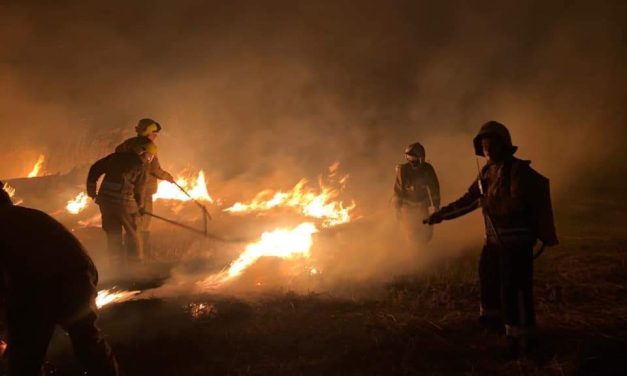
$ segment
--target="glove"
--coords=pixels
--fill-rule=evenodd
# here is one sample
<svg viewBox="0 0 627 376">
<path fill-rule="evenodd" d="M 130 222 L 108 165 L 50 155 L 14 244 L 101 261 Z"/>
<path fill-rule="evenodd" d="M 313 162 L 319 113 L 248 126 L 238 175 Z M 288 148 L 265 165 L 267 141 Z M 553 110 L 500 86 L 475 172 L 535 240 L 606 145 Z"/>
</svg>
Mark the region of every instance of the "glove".
<svg viewBox="0 0 627 376">
<path fill-rule="evenodd" d="M 423 224 L 427 224 L 431 225 L 441 223 L 443 220 L 443 218 L 440 212 L 436 212 L 432 214 L 429 217 L 424 220 L 423 219 Z"/>
<path fill-rule="evenodd" d="M 97 195 L 96 192 L 87 192 L 88 197 L 89 197 L 95 200 Z"/>
<path fill-rule="evenodd" d="M 139 207 L 138 210 L 139 214 L 142 216 L 146 214 L 146 211 L 144 207 L 142 206 L 143 207 Z"/>
<path fill-rule="evenodd" d="M 171 174 L 167 174 L 166 178 L 165 180 L 171 183 L 175 183 L 175 179 L 174 178 Z"/>
</svg>

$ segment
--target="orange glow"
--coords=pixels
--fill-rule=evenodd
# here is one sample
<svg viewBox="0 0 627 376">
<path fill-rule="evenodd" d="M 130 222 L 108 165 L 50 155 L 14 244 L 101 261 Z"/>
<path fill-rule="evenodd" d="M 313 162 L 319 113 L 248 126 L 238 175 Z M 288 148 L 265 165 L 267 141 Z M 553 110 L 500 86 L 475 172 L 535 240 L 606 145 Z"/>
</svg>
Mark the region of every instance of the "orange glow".
<svg viewBox="0 0 627 376">
<path fill-rule="evenodd" d="M 87 207 L 89 198 L 85 192 L 81 192 L 73 199 L 69 201 L 66 206 L 66 210 L 70 213 L 75 215 L 80 213 L 82 211 Z"/>
<path fill-rule="evenodd" d="M 204 170 L 201 170 L 196 178 L 190 178 L 180 177 L 176 179 L 176 182 L 184 189 L 195 199 L 212 203 L 214 201 L 208 192 L 206 182 Z M 190 201 L 191 199 L 174 184 L 166 181 L 160 181 L 158 187 L 157 191 L 153 196 L 154 200 L 162 199 L 184 201 Z"/>
<path fill-rule="evenodd" d="M 213 275 L 198 283 L 203 288 L 209 289 L 218 287 L 222 284 L 242 274 L 244 270 L 251 266 L 261 257 L 278 257 L 282 259 L 306 259 L 310 257 L 310 250 L 313 244 L 313 235 L 319 231 L 314 224 L 309 222 L 305 222 L 292 229 L 279 228 L 272 231 L 263 233 L 258 241 L 247 245 L 243 253 L 225 270 Z"/>
<path fill-rule="evenodd" d="M 39 155 L 38 159 L 33 167 L 31 171 L 27 176 L 31 178 L 39 176 L 42 171 L 43 165 L 45 161 L 45 157 L 42 153 L 42 155 Z"/>
<path fill-rule="evenodd" d="M 4 191 L 8 193 L 9 197 L 12 198 L 14 197 L 16 191 L 15 188 L 14 188 L 7 183 L 4 183 L 3 187 L 2 187 Z"/>
<path fill-rule="evenodd" d="M 130 300 L 136 295 L 142 292 L 138 290 L 130 291 L 116 291 L 115 288 L 103 290 L 98 291 L 96 299 L 96 305 L 99 309 L 107 305 L 114 303 L 119 303 Z"/>
<path fill-rule="evenodd" d="M 339 163 L 336 163 L 329 168 L 330 173 L 325 182 L 322 177 L 318 178 L 320 190 L 316 191 L 308 187 L 306 179 L 302 179 L 290 190 L 285 192 L 266 190 L 257 194 L 253 200 L 247 203 L 238 202 L 223 211 L 233 213 L 258 213 L 273 210 L 271 209 L 285 207 L 293 209 L 305 216 L 322 220 L 322 227 L 332 227 L 336 225 L 349 222 L 351 219 L 350 212 L 356 207 L 354 202 L 347 206 L 336 200 L 346 184 L 348 174 L 336 180 L 336 174 Z"/>
</svg>

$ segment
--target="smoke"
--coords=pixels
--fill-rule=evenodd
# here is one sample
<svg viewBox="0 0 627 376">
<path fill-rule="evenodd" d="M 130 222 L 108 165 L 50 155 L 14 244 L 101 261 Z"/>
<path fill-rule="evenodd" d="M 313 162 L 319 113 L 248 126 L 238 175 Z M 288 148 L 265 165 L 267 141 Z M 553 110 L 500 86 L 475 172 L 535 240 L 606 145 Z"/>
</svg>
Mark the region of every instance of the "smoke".
<svg viewBox="0 0 627 376">
<path fill-rule="evenodd" d="M 309 1 L 223 2 L 157 0 L 149 3 L 112 1 L 91 5 L 81 1 L 43 2 L 4 2 L 0 14 L 0 92 L 0 176 L 22 176 L 41 152 L 49 156 L 49 171 L 68 171 L 78 163 L 90 163 L 130 133 L 138 118 L 154 117 L 165 127 L 158 140 L 161 164 L 173 174 L 186 168 L 207 170 L 211 195 L 227 202 L 248 199 L 262 189 L 286 189 L 304 177 L 313 178 L 337 159 L 351 176 L 348 190 L 365 222 L 343 235 L 334 262 L 339 274 L 384 275 L 418 260 L 390 256 L 400 245 L 389 205 L 395 164 L 401 163 L 404 145 L 421 141 L 441 180 L 443 204 L 463 194 L 477 172 L 470 139 L 482 123 L 493 118 L 509 126 L 520 157 L 533 160 L 533 166 L 551 179 L 554 195 L 559 199 L 581 184 L 604 184 L 623 166 L 625 114 L 625 3 L 613 1 L 526 1 L 520 2 L 356 1 L 314 2 Z M 480 242 L 481 226 L 477 215 L 437 227 L 433 248 L 445 254 Z"/>
</svg>

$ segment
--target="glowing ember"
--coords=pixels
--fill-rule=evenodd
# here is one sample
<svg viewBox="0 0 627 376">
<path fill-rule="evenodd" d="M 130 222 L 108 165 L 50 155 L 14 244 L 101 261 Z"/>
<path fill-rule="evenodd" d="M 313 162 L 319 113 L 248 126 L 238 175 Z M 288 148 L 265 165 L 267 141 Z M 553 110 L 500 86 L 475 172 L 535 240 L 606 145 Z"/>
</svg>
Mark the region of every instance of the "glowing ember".
<svg viewBox="0 0 627 376">
<path fill-rule="evenodd" d="M 45 157 L 42 153 L 42 155 L 39 155 L 37 162 L 36 162 L 31 171 L 28 175 L 29 178 L 31 178 L 39 176 L 45 161 Z"/>
<path fill-rule="evenodd" d="M 203 281 L 199 282 L 200 286 L 206 288 L 214 288 L 225 282 L 234 278 L 242 274 L 242 272 L 253 264 L 260 258 L 265 256 L 278 257 L 283 259 L 306 258 L 310 257 L 310 252 L 313 242 L 312 236 L 319 231 L 314 224 L 309 222 L 305 222 L 293 229 L 277 229 L 271 232 L 266 232 L 261 235 L 261 240 L 247 245 L 243 253 L 225 270 L 209 277 Z"/>
<path fill-rule="evenodd" d="M 307 187 L 307 179 L 302 179 L 289 191 L 285 192 L 261 191 L 250 203 L 242 203 L 238 202 L 224 210 L 233 213 L 245 213 L 269 211 L 275 208 L 285 207 L 295 209 L 305 216 L 322 220 L 323 227 L 330 227 L 351 221 L 350 212 L 356 207 L 353 202 L 347 207 L 340 201 L 335 201 L 344 187 L 348 178 L 348 174 L 336 180 L 336 173 L 339 162 L 329 168 L 330 174 L 327 178 L 330 184 L 325 183 L 321 176 L 319 180 L 320 192 Z M 337 185 L 337 189 L 330 186 Z"/>
<path fill-rule="evenodd" d="M 3 187 L 2 188 L 4 191 L 8 193 L 9 197 L 13 198 L 15 194 L 16 191 L 15 188 L 14 188 L 7 183 L 4 183 Z"/>
<path fill-rule="evenodd" d="M 183 177 L 180 177 L 176 180 L 177 184 L 187 191 L 194 199 L 210 202 L 214 201 L 208 193 L 204 171 L 201 170 L 195 179 L 187 179 Z M 162 199 L 185 201 L 192 200 L 174 184 L 164 181 L 160 181 L 158 187 L 157 191 L 153 196 L 153 200 Z"/>
<path fill-rule="evenodd" d="M 111 289 L 102 290 L 98 291 L 96 299 L 96 305 L 99 309 L 107 305 L 114 303 L 119 303 L 130 300 L 136 295 L 142 292 L 137 290 L 133 291 L 115 291 L 115 287 Z"/>
<path fill-rule="evenodd" d="M 195 319 L 211 318 L 216 316 L 218 312 L 214 305 L 207 303 L 189 303 L 186 308 L 190 315 Z"/>
<path fill-rule="evenodd" d="M 82 192 L 81 192 L 72 200 L 68 201 L 67 205 L 66 206 L 66 210 L 70 213 L 75 215 L 79 213 L 85 209 L 87 207 L 89 198 L 86 193 Z"/>
</svg>

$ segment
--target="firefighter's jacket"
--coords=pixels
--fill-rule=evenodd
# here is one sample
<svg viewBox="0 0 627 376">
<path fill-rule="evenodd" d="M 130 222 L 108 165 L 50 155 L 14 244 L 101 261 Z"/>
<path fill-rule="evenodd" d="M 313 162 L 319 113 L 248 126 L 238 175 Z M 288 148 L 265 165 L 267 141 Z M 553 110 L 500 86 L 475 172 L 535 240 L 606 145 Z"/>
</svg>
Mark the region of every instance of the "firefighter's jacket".
<svg viewBox="0 0 627 376">
<path fill-rule="evenodd" d="M 135 211 L 142 206 L 145 194 L 146 166 L 140 156 L 131 152 L 125 152 L 123 153 L 113 153 L 93 164 L 89 171 L 87 181 L 87 192 L 90 197 L 95 197 L 98 204 L 106 203 L 111 204 L 122 205 L 129 210 Z M 96 195 L 96 189 L 97 181 L 104 173 L 104 177 Z"/>
<path fill-rule="evenodd" d="M 9 204 L 0 204 L 0 275 L 2 276 L 0 293 L 10 300 L 35 299 L 43 298 L 47 295 L 60 296 L 60 299 L 72 299 L 72 295 L 83 295 L 83 291 L 92 291 L 96 286 L 98 275 L 94 264 L 81 244 L 65 227 L 47 214 L 37 210 Z M 60 280 L 76 282 L 67 284 L 69 291 L 55 291 Z M 25 297 L 16 294 L 26 294 L 31 296 Z M 52 314 L 43 311 L 42 314 Z"/>
<path fill-rule="evenodd" d="M 399 208 L 404 204 L 420 204 L 428 206 L 433 206 L 437 208 L 440 206 L 440 189 L 438 179 L 434 169 L 429 163 L 423 162 L 414 168 L 410 163 L 398 164 L 396 170 L 396 178 L 394 186 L 394 199 L 396 207 Z"/>
<path fill-rule="evenodd" d="M 442 208 L 439 215 L 446 220 L 458 217 L 481 207 L 484 215 L 487 241 L 496 243 L 540 240 L 545 244 L 551 246 L 559 243 L 555 232 L 548 180 L 530 167 L 530 162 L 521 160 L 512 156 L 501 162 L 490 162 L 481 170 L 479 178 L 471 185 L 466 194 L 456 201 Z"/>
<path fill-rule="evenodd" d="M 158 158 L 159 157 L 155 155 L 153 159 L 150 163 L 147 169 L 146 182 L 146 194 L 148 198 L 157 192 L 158 184 L 158 180 L 173 180 L 172 175 L 161 168 Z M 146 138 L 142 136 L 137 136 L 128 139 L 116 147 L 115 152 L 131 152 L 135 146 Z"/>
</svg>

